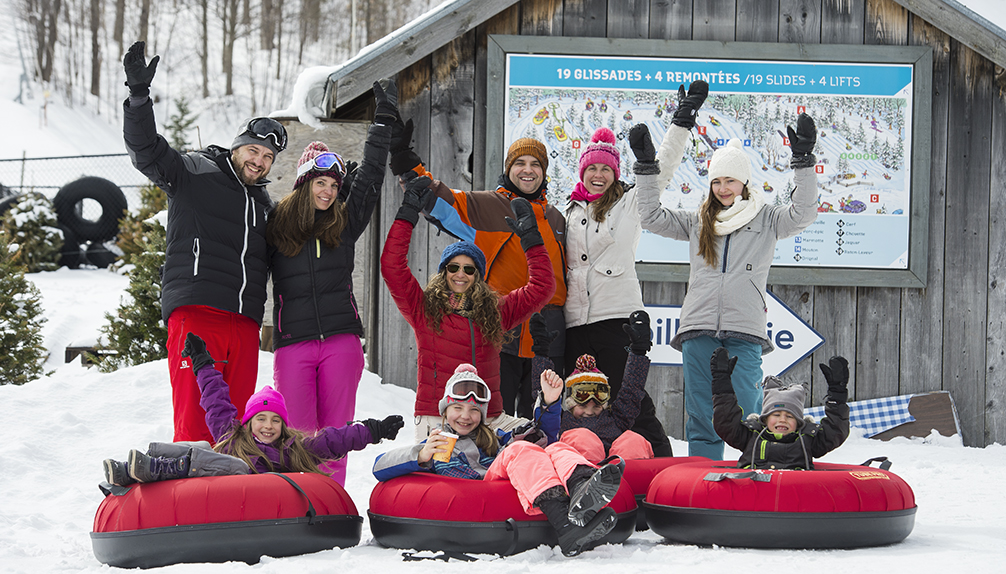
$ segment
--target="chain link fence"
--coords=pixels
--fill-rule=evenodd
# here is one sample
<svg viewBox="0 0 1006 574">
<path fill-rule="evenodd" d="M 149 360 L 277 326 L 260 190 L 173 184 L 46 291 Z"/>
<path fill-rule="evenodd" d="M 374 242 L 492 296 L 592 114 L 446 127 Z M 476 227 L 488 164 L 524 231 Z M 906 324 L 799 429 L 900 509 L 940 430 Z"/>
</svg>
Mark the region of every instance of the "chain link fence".
<svg viewBox="0 0 1006 574">
<path fill-rule="evenodd" d="M 122 190 L 131 209 L 140 203 L 139 188 L 149 183 L 146 177 L 134 168 L 127 154 L 102 154 L 94 155 L 32 158 L 0 159 L 0 198 L 30 192 L 38 192 L 52 200 L 62 187 L 73 181 L 86 176 L 99 177 L 110 181 Z M 89 219 L 96 219 L 100 214 L 89 213 L 86 201 L 83 216 Z"/>
</svg>

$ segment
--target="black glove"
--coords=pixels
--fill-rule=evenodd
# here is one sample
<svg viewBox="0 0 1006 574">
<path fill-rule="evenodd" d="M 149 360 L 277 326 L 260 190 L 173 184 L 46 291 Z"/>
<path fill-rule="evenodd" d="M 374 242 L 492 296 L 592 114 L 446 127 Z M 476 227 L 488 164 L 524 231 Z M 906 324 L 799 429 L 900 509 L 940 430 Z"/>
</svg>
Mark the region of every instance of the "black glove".
<svg viewBox="0 0 1006 574">
<path fill-rule="evenodd" d="M 801 113 L 797 121 L 797 128 L 795 132 L 791 126 L 787 126 L 787 132 L 790 143 L 792 156 L 790 165 L 792 169 L 812 167 L 816 164 L 816 158 L 812 152 L 816 144 L 817 132 L 814 120 L 807 113 Z"/>
<path fill-rule="evenodd" d="M 396 219 L 402 219 L 411 222 L 414 227 L 418 222 L 419 213 L 424 210 L 428 201 L 432 195 L 432 190 L 428 188 L 432 181 L 428 176 L 418 177 L 415 173 L 410 171 L 406 174 L 407 178 L 402 204 L 397 213 Z"/>
<path fill-rule="evenodd" d="M 190 358 L 192 365 L 193 374 L 197 372 L 207 365 L 213 366 L 215 362 L 211 355 L 207 352 L 205 343 L 200 337 L 190 331 L 186 336 L 186 341 L 181 356 Z"/>
<path fill-rule="evenodd" d="M 525 252 L 532 247 L 539 245 L 543 245 L 543 240 L 537 225 L 536 217 L 533 208 L 528 200 L 519 197 L 512 200 L 510 205 L 517 219 L 505 217 L 506 224 L 520 237 L 521 247 Z"/>
<path fill-rule="evenodd" d="M 628 323 L 622 325 L 622 329 L 629 336 L 629 341 L 628 350 L 637 355 L 645 355 L 652 347 L 649 316 L 645 311 L 639 310 L 630 314 Z"/>
<path fill-rule="evenodd" d="M 392 125 L 391 143 L 389 148 L 391 172 L 398 177 L 422 163 L 421 157 L 411 148 L 414 126 L 411 117 L 407 122 L 403 122 L 399 117 Z"/>
<path fill-rule="evenodd" d="M 337 199 L 343 202 L 346 202 L 352 189 L 352 186 L 358 173 L 358 163 L 353 161 L 346 161 L 346 174 L 343 178 L 343 180 L 338 192 Z"/>
<path fill-rule="evenodd" d="M 730 358 L 727 349 L 723 347 L 718 347 L 714 352 L 711 358 L 710 363 L 712 378 L 712 394 L 734 394 L 734 390 L 732 386 L 731 376 L 738 359 L 737 356 Z"/>
<path fill-rule="evenodd" d="M 383 420 L 369 419 L 362 421 L 362 424 L 366 426 L 372 435 L 372 444 L 377 444 L 383 439 L 395 440 L 398 432 L 404 425 L 404 421 L 402 415 L 390 415 Z"/>
<path fill-rule="evenodd" d="M 149 96 L 149 88 L 159 60 L 159 56 L 154 56 L 147 65 L 144 55 L 145 42 L 139 40 L 131 46 L 124 57 L 123 63 L 126 77 L 125 85 L 129 87 L 131 96 L 138 97 Z"/>
<path fill-rule="evenodd" d="M 374 82 L 373 88 L 376 104 L 374 123 L 392 126 L 398 121 L 397 96 L 397 87 L 394 79 L 383 79 Z"/>
<path fill-rule="evenodd" d="M 629 136 L 629 144 L 637 162 L 654 162 L 656 154 L 648 128 L 645 124 L 637 124 L 630 129 Z"/>
<path fill-rule="evenodd" d="M 818 364 L 828 384 L 828 396 L 829 400 L 839 403 L 845 403 L 848 399 L 848 388 L 847 388 L 849 377 L 848 362 L 844 357 L 838 356 L 834 356 L 829 361 L 829 365 Z"/>
<path fill-rule="evenodd" d="M 547 323 L 544 317 L 541 313 L 536 313 L 530 318 L 529 325 L 529 330 L 532 337 L 532 344 L 531 348 L 535 356 L 545 357 L 549 356 L 549 351 L 552 341 L 558 336 L 559 332 L 555 330 L 549 331 L 547 327 Z"/>
<path fill-rule="evenodd" d="M 529 421 L 511 430 L 511 436 L 514 441 L 522 440 L 534 443 L 543 448 L 548 445 L 548 438 L 543 431 L 537 428 L 536 423 Z"/>
<path fill-rule="evenodd" d="M 694 127 L 697 113 L 699 109 L 707 97 L 709 92 L 708 84 L 704 81 L 700 80 L 696 80 L 691 83 L 686 96 L 683 84 L 679 86 L 678 95 L 678 106 L 672 119 L 673 124 L 686 129 L 690 129 Z"/>
</svg>

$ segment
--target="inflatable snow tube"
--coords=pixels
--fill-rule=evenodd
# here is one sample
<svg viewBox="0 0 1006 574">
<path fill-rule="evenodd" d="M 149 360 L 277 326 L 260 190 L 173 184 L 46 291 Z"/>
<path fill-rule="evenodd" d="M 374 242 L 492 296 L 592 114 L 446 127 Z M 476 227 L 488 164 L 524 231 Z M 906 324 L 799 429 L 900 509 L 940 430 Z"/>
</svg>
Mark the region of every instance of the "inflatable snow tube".
<svg viewBox="0 0 1006 574">
<path fill-rule="evenodd" d="M 526 514 L 511 483 L 506 480 L 486 481 L 447 477 L 425 473 L 414 473 L 377 484 L 371 495 L 369 514 L 371 532 L 378 543 L 392 548 L 460 552 L 464 553 L 510 555 L 519 553 L 542 545 L 555 546 L 558 542 L 554 531 L 543 514 L 533 516 Z M 614 529 L 594 545 L 624 542 L 633 532 L 635 524 L 636 502 L 625 481 L 609 505 L 617 513 L 618 521 Z"/>
<path fill-rule="evenodd" d="M 913 491 L 903 479 L 886 470 L 864 466 L 815 463 L 815 470 L 769 470 L 749 471 L 737 468 L 728 461 L 676 465 L 663 471 L 651 481 L 644 504 L 650 529 L 669 540 L 689 544 L 741 547 L 806 549 L 852 548 L 893 544 L 904 540 L 914 528 L 916 506 Z"/>
<path fill-rule="evenodd" d="M 97 510 L 91 535 L 93 554 L 102 563 L 121 568 L 148 568 L 180 563 L 242 561 L 250 564 L 257 563 L 261 556 L 283 557 L 357 545 L 360 540 L 363 520 L 346 491 L 328 476 L 306 473 L 276 474 L 271 473 L 182 479 L 133 485 L 125 488 L 102 485 L 108 494 Z"/>
<path fill-rule="evenodd" d="M 118 223 L 127 208 L 127 201 L 121 189 L 112 182 L 99 177 L 87 176 L 68 183 L 59 190 L 53 199 L 53 206 L 60 224 L 72 230 L 81 242 L 90 241 L 99 243 L 114 238 L 118 233 Z M 83 217 L 77 208 L 78 203 L 86 199 L 99 203 L 102 213 L 96 222 Z"/>
<path fill-rule="evenodd" d="M 636 531 L 644 531 L 648 529 L 645 509 L 642 505 L 652 480 L 662 471 L 670 466 L 680 464 L 704 461 L 708 462 L 709 458 L 694 456 L 696 457 L 662 457 L 650 459 L 636 459 L 626 460 L 623 479 L 628 485 L 637 503 L 638 508 L 637 513 Z"/>
</svg>

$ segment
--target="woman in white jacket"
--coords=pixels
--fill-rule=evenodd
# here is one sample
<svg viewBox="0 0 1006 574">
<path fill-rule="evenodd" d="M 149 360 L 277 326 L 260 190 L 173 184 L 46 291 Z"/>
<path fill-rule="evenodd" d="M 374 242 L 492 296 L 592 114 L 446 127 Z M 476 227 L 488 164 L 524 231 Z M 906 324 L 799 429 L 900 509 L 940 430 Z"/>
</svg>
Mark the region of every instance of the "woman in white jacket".
<svg viewBox="0 0 1006 574">
<path fill-rule="evenodd" d="M 684 119 L 693 118 L 709 91 L 705 82 L 695 81 L 685 98 L 683 88 L 679 90 L 679 109 L 656 155 L 646 125 L 635 125 L 630 132 L 630 145 L 637 158 L 635 169 L 639 194 L 638 205 L 643 228 L 657 234 L 690 243 L 690 275 L 679 326 L 670 346 L 682 352 L 685 384 L 686 432 L 690 456 L 704 456 L 716 461 L 723 458 L 723 443 L 713 428 L 710 360 L 715 349 L 723 345 L 737 361 L 732 380 L 737 399 L 745 414 L 761 412 L 762 355 L 773 350 L 766 327 L 767 301 L 766 284 L 777 240 L 798 234 L 816 219 L 817 180 L 815 170 L 816 127 L 808 114 L 799 115 L 797 132 L 788 127 L 795 187 L 789 204 L 766 206 L 758 185 L 749 185 L 751 161 L 736 139 L 715 151 L 709 166 L 710 191 L 699 211 L 670 210 L 660 205 L 660 195 L 680 163 L 693 121 L 678 122 L 679 115 Z"/>
<path fill-rule="evenodd" d="M 603 127 L 595 131 L 591 142 L 580 157 L 579 168 L 581 182 L 576 185 L 566 212 L 567 298 L 563 309 L 566 321 L 565 373 L 573 372 L 578 357 L 584 354 L 593 355 L 600 370 L 608 375 L 613 397 L 618 392 L 627 359 L 628 336 L 623 329 L 630 314 L 643 308 L 640 286 L 634 267 L 635 253 L 641 233 L 641 229 L 635 188 L 620 181 L 620 154 L 615 145 L 615 137 L 610 129 Z M 672 456 L 670 445 L 650 395 L 645 395 L 633 430 L 646 438 L 653 447 L 655 456 Z"/>
</svg>

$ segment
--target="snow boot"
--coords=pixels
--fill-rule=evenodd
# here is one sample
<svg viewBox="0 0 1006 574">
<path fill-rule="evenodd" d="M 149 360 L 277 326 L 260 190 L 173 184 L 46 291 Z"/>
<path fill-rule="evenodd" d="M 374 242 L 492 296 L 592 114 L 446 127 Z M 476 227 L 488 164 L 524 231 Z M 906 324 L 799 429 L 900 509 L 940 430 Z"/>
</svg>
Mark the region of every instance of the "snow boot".
<svg viewBox="0 0 1006 574">
<path fill-rule="evenodd" d="M 190 461 L 189 454 L 177 458 L 165 457 L 152 457 L 136 449 L 129 452 L 128 466 L 130 475 L 137 481 L 143 483 L 183 478 L 188 476 Z"/>
<path fill-rule="evenodd" d="M 105 477 L 105 481 L 110 484 L 120 486 L 128 486 L 138 482 L 130 476 L 128 463 L 111 459 L 105 459 L 103 462 Z"/>
<path fill-rule="evenodd" d="M 624 464 L 619 457 L 618 463 L 610 463 L 604 464 L 585 479 L 575 481 L 571 479 L 568 487 L 570 495 L 570 503 L 568 511 L 568 520 L 576 526 L 583 526 L 590 522 L 598 511 L 609 504 L 619 489 Z M 575 470 L 573 476 L 577 476 Z"/>
<path fill-rule="evenodd" d="M 567 557 L 573 557 L 590 548 L 592 544 L 607 535 L 615 526 L 617 522 L 617 516 L 612 508 L 603 508 L 594 515 L 593 519 L 584 526 L 577 526 L 568 521 L 568 501 L 566 497 L 544 500 L 540 502 L 539 507 L 546 516 L 551 526 L 555 529 L 562 554 Z"/>
</svg>

